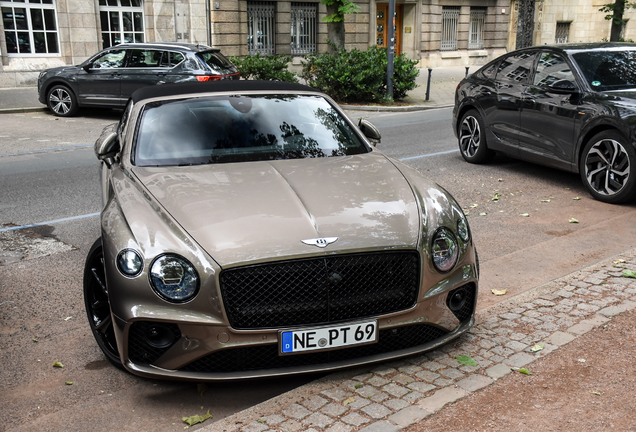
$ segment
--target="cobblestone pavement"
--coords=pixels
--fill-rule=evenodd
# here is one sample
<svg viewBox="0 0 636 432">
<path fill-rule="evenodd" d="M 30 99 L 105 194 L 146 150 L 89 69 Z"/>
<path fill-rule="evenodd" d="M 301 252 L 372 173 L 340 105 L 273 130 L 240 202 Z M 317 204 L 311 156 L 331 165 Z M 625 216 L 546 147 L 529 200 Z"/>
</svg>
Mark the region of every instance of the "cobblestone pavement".
<svg viewBox="0 0 636 432">
<path fill-rule="evenodd" d="M 572 274 L 509 300 L 478 314 L 478 324 L 468 333 L 435 351 L 393 362 L 331 375 L 228 418 L 206 426 L 203 430 L 211 432 L 232 431 L 250 432 L 265 431 L 393 432 L 411 425 L 441 409 L 446 404 L 454 402 L 543 357 L 623 312 L 636 308 L 636 279 L 624 277 L 625 270 L 636 271 L 636 249 L 623 255 Z M 469 356 L 477 362 L 477 367 L 461 365 L 456 358 L 461 355 Z"/>
</svg>

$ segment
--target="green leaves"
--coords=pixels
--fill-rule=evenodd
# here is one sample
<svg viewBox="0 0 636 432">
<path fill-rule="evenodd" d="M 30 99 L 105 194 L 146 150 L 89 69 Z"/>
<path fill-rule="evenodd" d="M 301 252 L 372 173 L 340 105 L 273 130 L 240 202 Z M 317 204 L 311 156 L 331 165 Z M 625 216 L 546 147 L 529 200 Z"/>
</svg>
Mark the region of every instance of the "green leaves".
<svg viewBox="0 0 636 432">
<path fill-rule="evenodd" d="M 208 419 L 213 417 L 208 410 L 206 414 L 202 416 L 200 415 L 195 415 L 188 417 L 182 417 L 181 420 L 190 426 L 201 423 Z"/>
<path fill-rule="evenodd" d="M 463 365 L 474 367 L 478 366 L 477 362 L 471 357 L 466 355 L 461 355 L 456 357 L 455 357 L 458 362 Z"/>
<path fill-rule="evenodd" d="M 521 373 L 527 375 L 532 375 L 532 374 L 528 369 L 524 368 L 520 368 L 519 371 Z"/>
<path fill-rule="evenodd" d="M 630 278 L 635 278 L 636 280 L 636 272 L 631 270 L 625 270 L 625 271 L 622 275 L 623 277 Z"/>
<path fill-rule="evenodd" d="M 231 57 L 231 62 L 237 66 L 242 78 L 246 79 L 267 80 L 284 81 L 298 83 L 297 75 L 287 69 L 287 64 L 292 61 L 292 57 L 284 55 L 260 56 L 260 52 L 255 55 L 249 55 L 243 58 Z"/>
</svg>

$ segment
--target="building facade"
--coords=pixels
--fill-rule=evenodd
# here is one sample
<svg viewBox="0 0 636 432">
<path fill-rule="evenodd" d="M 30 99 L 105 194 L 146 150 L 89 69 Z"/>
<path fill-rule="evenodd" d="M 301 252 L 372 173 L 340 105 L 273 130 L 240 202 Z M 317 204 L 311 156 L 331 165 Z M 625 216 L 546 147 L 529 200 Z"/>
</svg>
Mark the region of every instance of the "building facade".
<svg viewBox="0 0 636 432">
<path fill-rule="evenodd" d="M 259 53 L 263 55 L 284 54 L 294 56 L 293 65 L 298 68 L 304 55 L 327 50 L 327 24 L 322 21 L 326 14 L 326 7 L 315 0 L 297 2 L 286 0 L 257 1 L 253 0 L 0 0 L 0 87 L 34 85 L 40 71 L 46 68 L 80 63 L 99 50 L 123 42 L 188 42 L 205 44 L 220 48 L 226 56 L 242 56 Z M 516 41 L 518 0 L 396 0 L 394 20 L 388 17 L 388 0 L 355 0 L 361 12 L 345 16 L 345 48 L 366 50 L 371 45 L 387 46 L 390 21 L 395 25 L 396 51 L 418 61 L 419 67 L 433 67 L 482 64 L 514 47 Z M 606 0 L 536 0 L 535 7 L 533 41 L 537 44 L 579 41 L 584 42 L 597 41 L 609 36 L 609 23 L 598 10 Z M 625 37 L 630 38 L 629 26 Z M 635 12 L 627 11 L 626 18 Z"/>
</svg>

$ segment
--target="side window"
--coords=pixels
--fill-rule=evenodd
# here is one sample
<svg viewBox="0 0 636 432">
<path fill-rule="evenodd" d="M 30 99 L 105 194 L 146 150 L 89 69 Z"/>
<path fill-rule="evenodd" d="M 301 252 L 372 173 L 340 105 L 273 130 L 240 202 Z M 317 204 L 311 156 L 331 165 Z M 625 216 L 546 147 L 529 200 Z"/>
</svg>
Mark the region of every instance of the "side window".
<svg viewBox="0 0 636 432">
<path fill-rule="evenodd" d="M 166 68 L 171 68 L 175 66 L 183 61 L 184 57 L 181 53 L 165 51 L 162 54 L 159 67 Z"/>
<path fill-rule="evenodd" d="M 557 81 L 566 80 L 575 84 L 575 80 L 572 72 L 566 61 L 561 57 L 552 53 L 542 53 L 538 63 L 533 83 L 537 86 L 546 87 Z"/>
<path fill-rule="evenodd" d="M 94 60 L 92 64 L 91 68 L 96 69 L 115 68 L 119 68 L 123 66 L 126 51 L 122 49 L 118 50 L 113 50 L 106 53 Z"/>
<path fill-rule="evenodd" d="M 515 83 L 522 83 L 526 82 L 533 67 L 533 64 L 536 57 L 536 53 L 528 52 L 524 52 L 509 56 L 500 62 L 496 76 L 498 81 L 505 81 Z"/>
<path fill-rule="evenodd" d="M 499 62 L 495 62 L 489 66 L 485 67 L 482 72 L 483 76 L 489 79 L 494 80 L 496 76 L 499 65 Z"/>
<path fill-rule="evenodd" d="M 154 68 L 158 67 L 161 61 L 162 51 L 152 50 L 133 49 L 129 51 L 130 55 L 128 61 L 127 67 L 138 68 Z"/>
</svg>

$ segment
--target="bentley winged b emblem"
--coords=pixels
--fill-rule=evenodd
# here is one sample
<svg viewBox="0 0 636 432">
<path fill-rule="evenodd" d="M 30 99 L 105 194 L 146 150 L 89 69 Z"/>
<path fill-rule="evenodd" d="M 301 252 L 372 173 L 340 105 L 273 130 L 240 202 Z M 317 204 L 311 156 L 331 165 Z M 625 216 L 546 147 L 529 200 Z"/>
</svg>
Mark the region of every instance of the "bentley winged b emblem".
<svg viewBox="0 0 636 432">
<path fill-rule="evenodd" d="M 301 240 L 304 244 L 317 246 L 318 247 L 323 248 L 330 244 L 335 242 L 336 240 L 337 242 L 338 237 L 328 237 L 326 238 L 317 238 L 311 239 Z"/>
</svg>

